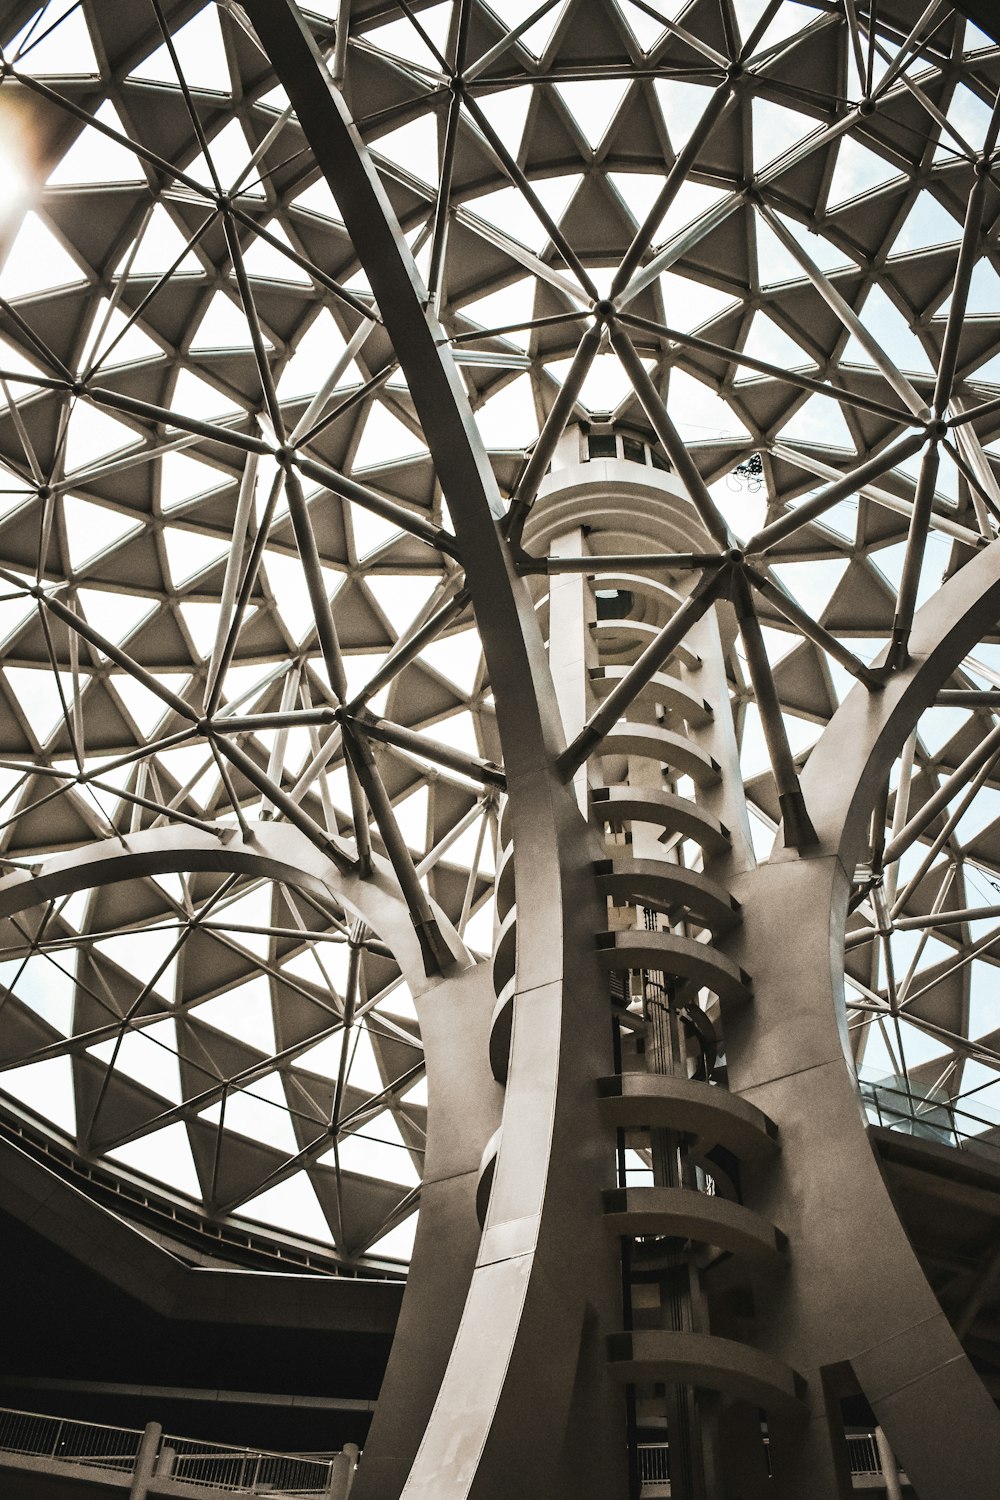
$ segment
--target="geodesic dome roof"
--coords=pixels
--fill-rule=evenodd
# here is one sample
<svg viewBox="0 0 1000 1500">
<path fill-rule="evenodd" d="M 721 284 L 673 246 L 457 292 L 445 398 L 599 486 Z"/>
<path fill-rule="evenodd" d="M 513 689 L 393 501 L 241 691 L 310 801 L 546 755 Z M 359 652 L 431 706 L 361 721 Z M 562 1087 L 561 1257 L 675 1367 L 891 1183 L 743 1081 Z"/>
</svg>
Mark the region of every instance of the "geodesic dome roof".
<svg viewBox="0 0 1000 1500">
<path fill-rule="evenodd" d="M 240 831 L 248 820 L 305 821 L 343 850 L 401 835 L 427 898 L 475 952 L 488 953 L 501 739 L 445 501 L 405 375 L 338 207 L 240 5 L 52 1 L 2 8 L 0 267 L 0 780 L 3 860 L 16 872 L 60 852 L 162 829 Z M 903 574 L 915 564 L 918 603 L 994 536 L 1000 519 L 996 100 L 1000 49 L 951 9 L 759 0 L 358 3 L 338 40 L 339 5 L 301 6 L 373 159 L 453 354 L 503 498 L 523 477 L 525 456 L 558 419 L 658 439 L 641 377 L 606 339 L 580 354 L 596 302 L 617 296 L 637 362 L 739 542 L 795 510 L 841 474 L 881 461 L 840 500 L 770 544 L 757 564 L 773 588 L 756 601 L 793 752 L 802 761 L 854 679 L 803 625 L 803 615 L 864 664 L 882 658 L 897 623 Z M 417 1201 L 425 1116 L 419 1036 L 405 979 L 384 943 L 308 892 L 269 877 L 164 871 L 51 900 L 4 924 L 0 1087 L 13 1117 L 46 1122 L 81 1158 L 157 1183 L 216 1220 L 255 1220 L 354 1267 L 404 1255 Z M 861 1068 L 934 1106 L 959 1102 L 963 1136 L 989 1143 L 997 1088 L 992 916 L 900 929 L 898 922 L 995 904 L 1000 840 L 993 771 L 910 890 L 944 815 L 899 866 L 895 920 L 887 923 L 859 884 L 849 1001 Z M 955 676 L 953 689 L 982 695 L 929 708 L 899 779 L 910 815 L 990 728 L 1000 655 L 989 638 Z M 730 683 L 754 825 L 767 852 L 779 812 L 746 662 L 732 650 Z M 332 710 L 344 700 L 384 725 L 370 736 L 385 803 L 364 798 Z M 304 572 L 302 516 L 315 536 L 314 571 L 337 629 L 347 700 L 332 691 L 323 630 Z M 932 476 L 922 458 L 924 418 L 939 395 L 950 423 Z M 972 262 L 960 318 L 948 319 L 963 239 Z M 915 555 L 913 514 L 926 503 L 930 519 Z M 439 626 L 411 657 L 407 643 L 433 619 Z M 978 217 L 963 229 L 979 177 Z"/>
</svg>

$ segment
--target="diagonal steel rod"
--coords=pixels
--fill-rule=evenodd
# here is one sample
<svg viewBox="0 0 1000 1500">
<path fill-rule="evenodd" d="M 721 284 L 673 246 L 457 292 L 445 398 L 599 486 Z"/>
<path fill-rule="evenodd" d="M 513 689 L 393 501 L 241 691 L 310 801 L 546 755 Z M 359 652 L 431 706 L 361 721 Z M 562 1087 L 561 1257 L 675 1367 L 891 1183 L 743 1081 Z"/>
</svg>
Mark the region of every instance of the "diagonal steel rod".
<svg viewBox="0 0 1000 1500">
<path fill-rule="evenodd" d="M 258 462 L 257 455 L 247 454 L 239 490 L 230 547 L 219 606 L 216 636 L 207 671 L 204 702 L 206 713 L 211 712 L 209 705 L 214 684 L 218 678 L 218 671 L 224 652 L 235 605 L 242 562 L 254 499 Z"/>
<path fill-rule="evenodd" d="M 399 639 L 385 661 L 360 692 L 355 695 L 346 706 L 351 713 L 355 713 L 403 670 L 408 665 L 456 619 L 468 605 L 470 598 L 468 590 L 462 587 L 428 616 L 424 622 Z"/>
<path fill-rule="evenodd" d="M 351 388 L 348 394 L 326 410 L 310 427 L 302 433 L 297 441 L 300 449 L 307 449 L 324 432 L 343 416 L 378 392 L 399 368 L 397 361 L 392 360 L 368 378 L 363 384 Z"/>
<path fill-rule="evenodd" d="M 290 434 L 289 442 L 293 447 L 300 442 L 308 442 L 313 427 L 320 417 L 338 383 L 376 325 L 374 319 L 366 318 L 359 325 L 346 344 L 319 390 L 312 398 Z"/>
<path fill-rule="evenodd" d="M 914 51 L 926 26 L 940 8 L 941 0 L 931 0 L 913 26 L 898 50 L 895 57 L 889 61 L 889 66 L 877 86 L 873 86 L 873 79 L 869 78 L 868 88 L 872 98 L 876 99 L 888 90 L 900 74 L 910 56 Z M 874 46 L 875 28 L 873 7 L 873 14 L 869 21 L 869 42 L 870 48 Z"/>
<path fill-rule="evenodd" d="M 496 226 L 464 206 L 455 208 L 455 220 L 467 230 L 501 251 L 542 282 L 547 283 L 571 302 L 584 303 L 588 300 L 580 287 L 555 267 L 548 264 L 542 257 Z"/>
<path fill-rule="evenodd" d="M 994 529 L 990 522 L 990 516 L 1000 522 L 1000 488 L 980 446 L 974 430 L 960 427 L 956 432 L 957 444 L 945 437 L 941 444 L 966 482 L 981 535 L 987 542 L 994 539 Z"/>
<path fill-rule="evenodd" d="M 340 1056 L 329 1125 L 329 1135 L 336 1138 L 339 1130 L 345 1095 L 348 1067 L 349 1049 L 359 991 L 361 971 L 361 957 L 366 929 L 359 918 L 352 926 L 349 941 L 350 945 L 349 964 L 345 989 L 343 1027 Z"/>
<path fill-rule="evenodd" d="M 186 431 L 218 444 L 264 455 L 273 454 L 273 445 L 249 433 L 243 433 L 231 427 L 204 422 L 198 419 L 125 394 L 101 387 L 87 386 L 83 392 L 85 397 L 96 404 L 157 424 Z M 242 412 L 237 420 L 245 420 L 246 414 Z"/>
<path fill-rule="evenodd" d="M 838 469 L 810 454 L 805 454 L 780 442 L 773 444 L 772 455 L 819 477 L 834 480 L 839 478 Z M 980 534 L 952 519 L 939 503 L 939 508 L 935 508 L 932 501 L 931 525 L 937 530 L 968 546 L 979 547 L 983 539 Z M 869 499 L 878 505 L 908 518 L 912 517 L 913 499 L 895 495 L 876 484 L 866 484 L 859 492 L 859 498 Z"/>
<path fill-rule="evenodd" d="M 902 424 L 912 424 L 916 419 L 909 413 L 855 393 L 844 387 L 810 377 L 795 371 L 784 370 L 768 362 L 745 353 L 638 315 L 623 312 L 618 314 L 619 321 L 626 326 L 655 333 L 676 343 L 754 370 L 801 389 L 836 400 L 840 404 L 847 404 Z"/>
<path fill-rule="evenodd" d="M 211 177 L 216 194 L 221 197 L 223 188 L 209 150 L 208 143 L 200 117 L 195 107 L 184 71 L 182 70 L 173 37 L 168 26 L 159 0 L 150 0 L 163 41 L 176 74 L 186 109 L 203 157 Z"/>
<path fill-rule="evenodd" d="M 464 753 L 415 731 L 382 718 L 365 714 L 361 716 L 350 714 L 341 716 L 342 723 L 349 729 L 359 731 L 371 739 L 406 750 L 422 758 L 443 766 L 484 785 L 506 789 L 506 778 L 501 768 L 493 763 Z"/>
<path fill-rule="evenodd" d="M 770 601 L 780 613 L 818 647 L 832 657 L 859 681 L 872 690 L 882 687 L 882 680 L 856 657 L 829 631 L 806 612 L 776 583 L 747 564 L 744 568 L 745 574 L 757 591 Z"/>
<path fill-rule="evenodd" d="M 672 463 L 706 531 L 720 547 L 730 549 L 736 545 L 736 539 L 708 489 L 687 447 L 668 414 L 662 398 L 626 331 L 613 324 L 610 331 L 613 346 L 649 421 Z"/>
<path fill-rule="evenodd" d="M 992 762 L 1000 750 L 1000 724 L 983 739 L 958 767 L 927 800 L 917 812 L 886 846 L 884 860 L 886 864 L 898 859 L 922 834 L 945 808 L 952 799 L 988 762 Z"/>
<path fill-rule="evenodd" d="M 234 604 L 231 618 L 227 623 L 227 635 L 217 659 L 214 652 L 207 676 L 205 704 L 205 715 L 212 716 L 218 711 L 228 669 L 235 651 L 244 616 L 255 587 L 278 499 L 283 488 L 283 473 L 279 470 L 274 476 Z"/>
<path fill-rule="evenodd" d="M 481 819 L 488 804 L 488 792 L 473 802 L 466 814 L 458 820 L 424 856 L 417 865 L 417 874 L 422 877 L 431 871 L 448 851 L 477 819 Z"/>
<path fill-rule="evenodd" d="M 908 645 L 930 525 L 934 493 L 940 460 L 940 448 L 937 441 L 932 441 L 924 452 L 916 488 L 894 615 L 888 661 L 892 666 L 903 666 L 908 658 Z"/>
<path fill-rule="evenodd" d="M 43 588 L 37 586 L 30 591 L 42 605 L 160 699 L 184 719 L 196 723 L 199 717 L 197 711 L 163 684 L 161 680 L 142 666 L 99 632 L 83 618 L 52 595 L 46 594 Z"/>
<path fill-rule="evenodd" d="M 180 250 L 168 268 L 158 276 L 155 282 L 132 311 L 128 312 L 125 322 L 100 356 L 88 369 L 82 377 L 88 383 L 107 361 L 117 346 L 140 320 L 145 310 L 162 289 L 170 283 L 185 258 L 195 247 L 216 220 L 218 211 L 213 209 L 191 235 L 186 238 Z M 114 296 L 119 300 L 124 293 L 131 266 L 141 243 L 141 235 L 136 240 L 128 262 L 120 275 Z"/>
<path fill-rule="evenodd" d="M 297 473 L 290 466 L 285 469 L 285 492 L 297 548 L 302 566 L 319 642 L 330 686 L 339 704 L 343 704 L 347 696 L 347 678 L 332 610 L 327 593 L 311 518 Z M 348 774 L 352 812 L 362 870 L 367 874 L 370 867 L 370 841 L 365 794 L 356 776 Z"/>
<path fill-rule="evenodd" d="M 960 972 L 966 968 L 979 956 L 1000 940 L 1000 928 L 995 928 L 972 944 L 959 959 L 910 996 L 906 1002 L 909 1007 L 923 996 L 942 984 L 954 974 Z"/>
<path fill-rule="evenodd" d="M 745 196 L 743 192 L 732 191 L 692 223 L 684 228 L 657 251 L 649 261 L 638 270 L 626 286 L 621 289 L 615 300 L 620 308 L 625 308 L 658 279 L 660 275 L 685 256 L 698 244 L 744 206 Z"/>
<path fill-rule="evenodd" d="M 829 484 L 778 519 L 767 524 L 748 541 L 745 548 L 748 555 L 763 553 L 816 519 L 843 499 L 862 490 L 869 481 L 876 479 L 914 455 L 926 442 L 926 433 L 922 430 L 908 434 Z"/>
<path fill-rule="evenodd" d="M 611 286 L 610 297 L 614 300 L 623 293 L 637 270 L 661 221 L 688 178 L 691 167 L 719 122 L 730 110 L 735 100 L 732 82 L 728 74 L 714 91 L 690 136 L 677 155 L 667 174 L 652 206 L 634 236 L 616 272 Z"/>
<path fill-rule="evenodd" d="M 595 321 L 582 337 L 565 378 L 548 414 L 514 493 L 505 523 L 508 539 L 514 547 L 519 544 L 524 525 L 563 432 L 577 402 L 584 382 L 605 336 L 604 325 Z"/>
<path fill-rule="evenodd" d="M 560 0 L 542 0 L 541 4 L 514 27 L 506 31 L 497 43 L 478 58 L 464 70 L 464 79 L 467 85 L 489 68 L 533 25 L 553 9 Z"/>
<path fill-rule="evenodd" d="M 900 769 L 889 839 L 889 843 L 905 825 L 909 808 L 918 738 L 917 727 L 913 728 L 904 745 L 901 757 Z M 884 868 L 883 879 L 883 897 L 887 920 L 891 920 L 891 912 L 898 886 L 898 862 Z M 942 886 L 934 900 L 941 895 Z"/>
<path fill-rule="evenodd" d="M 352 806 L 363 867 L 370 860 L 366 800 L 381 832 L 387 853 L 408 906 L 428 972 L 436 972 L 451 958 L 419 880 L 367 740 L 352 728 L 343 741 L 358 784 L 352 787 Z M 317 633 L 331 688 L 342 706 L 348 697 L 347 679 L 333 615 L 324 584 L 312 524 L 297 475 L 290 467 L 286 472 L 286 492 L 292 524 L 317 627 Z"/>
<path fill-rule="evenodd" d="M 36 330 L 32 329 L 17 309 L 7 299 L 0 297 L 0 311 L 13 322 L 18 331 L 24 336 L 49 367 L 57 372 L 71 385 L 74 378 L 72 373 L 54 353 Z"/>
<path fill-rule="evenodd" d="M 387 792 L 365 736 L 345 727 L 344 746 L 361 782 L 409 911 L 422 953 L 425 970 L 428 974 L 439 972 L 451 961 L 451 956 L 418 876 L 406 842 L 400 830 Z"/>
<path fill-rule="evenodd" d="M 769 206 L 758 198 L 757 210 L 784 247 L 798 262 L 815 289 L 845 327 L 860 343 L 888 383 L 913 414 L 922 419 L 928 415 L 927 403 L 906 377 L 901 373 L 843 297 Z"/>
<path fill-rule="evenodd" d="M 975 165 L 976 176 L 967 204 L 961 243 L 953 281 L 952 297 L 939 356 L 933 399 L 934 414 L 943 418 L 952 394 L 972 275 L 981 248 L 980 237 L 990 177 L 989 160 L 982 159 Z"/>
<path fill-rule="evenodd" d="M 301 473 L 326 489 L 386 520 L 456 560 L 460 560 L 456 538 L 451 533 L 352 479 L 339 473 L 328 465 L 302 453 L 297 453 L 294 462 Z M 264 445 L 264 451 L 272 451 Z"/>
<path fill-rule="evenodd" d="M 580 285 L 591 300 L 596 301 L 599 295 L 591 276 L 555 221 L 545 208 L 526 175 L 507 149 L 473 95 L 462 89 L 462 101 L 499 160 L 511 181 L 525 199 L 548 235 L 551 242 L 558 250 L 568 268 L 572 270 Z"/>
<path fill-rule="evenodd" d="M 333 861 L 342 872 L 354 873 L 358 864 L 339 844 L 330 833 L 318 824 L 280 787 L 268 778 L 256 763 L 235 741 L 220 735 L 212 737 L 219 751 L 257 790 L 277 807 L 285 818 L 302 832 L 310 842 Z"/>
<path fill-rule="evenodd" d="M 284 419 L 277 393 L 255 300 L 246 268 L 239 236 L 228 208 L 222 215 L 224 231 L 251 340 L 252 347 L 268 413 L 278 444 L 284 445 L 286 437 Z"/>
<path fill-rule="evenodd" d="M 440 310 L 442 278 L 445 261 L 450 220 L 452 183 L 461 112 L 459 95 L 455 92 L 450 99 L 439 178 L 439 187 L 432 231 L 431 255 L 428 273 L 428 303 L 436 312 Z"/>
<path fill-rule="evenodd" d="M 289 730 L 294 725 L 293 706 L 298 695 L 302 667 L 294 663 L 284 682 L 278 715 L 279 723 L 276 730 L 267 769 L 268 776 L 278 784 L 281 783 Z M 262 820 L 268 820 L 272 813 L 266 799 L 262 799 L 260 815 Z"/>
<path fill-rule="evenodd" d="M 965 409 L 955 413 L 947 419 L 947 426 L 951 429 L 958 428 L 971 422 L 978 421 L 994 414 L 1000 409 L 1000 397 L 996 397 L 986 401 L 970 405 Z"/>
<path fill-rule="evenodd" d="M 786 844 L 799 849 L 816 842 L 816 835 L 807 811 L 786 732 L 779 699 L 759 622 L 748 584 L 742 574 L 733 571 L 733 599 L 751 681 L 771 764 Z"/>
</svg>

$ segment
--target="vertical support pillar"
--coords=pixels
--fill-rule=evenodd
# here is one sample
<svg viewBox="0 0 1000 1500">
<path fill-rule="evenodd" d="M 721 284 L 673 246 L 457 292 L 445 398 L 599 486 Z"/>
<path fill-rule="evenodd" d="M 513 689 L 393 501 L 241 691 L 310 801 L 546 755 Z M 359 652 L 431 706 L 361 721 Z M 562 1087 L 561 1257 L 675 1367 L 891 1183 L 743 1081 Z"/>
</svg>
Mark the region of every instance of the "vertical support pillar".
<svg viewBox="0 0 1000 1500">
<path fill-rule="evenodd" d="M 145 1500 L 148 1494 L 150 1482 L 153 1476 L 162 1433 L 162 1426 L 156 1422 L 148 1422 L 145 1427 L 140 1443 L 129 1493 L 129 1500 Z"/>
<path fill-rule="evenodd" d="M 886 1500 L 902 1500 L 902 1491 L 896 1459 L 888 1439 L 880 1425 L 875 1430 L 874 1436 L 885 1481 Z"/>
<path fill-rule="evenodd" d="M 348 1442 L 342 1451 L 335 1456 L 331 1465 L 327 1496 L 327 1500 L 347 1500 L 351 1490 L 359 1455 L 358 1445 Z"/>
</svg>

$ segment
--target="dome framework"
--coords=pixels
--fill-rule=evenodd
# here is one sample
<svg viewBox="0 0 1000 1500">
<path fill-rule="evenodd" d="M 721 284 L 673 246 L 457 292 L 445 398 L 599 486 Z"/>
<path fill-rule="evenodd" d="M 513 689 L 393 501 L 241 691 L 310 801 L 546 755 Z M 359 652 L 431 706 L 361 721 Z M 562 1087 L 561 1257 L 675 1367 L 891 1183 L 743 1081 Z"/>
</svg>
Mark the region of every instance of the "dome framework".
<svg viewBox="0 0 1000 1500">
<path fill-rule="evenodd" d="M 105 1152 L 202 1200 L 209 1216 L 256 1215 L 331 1241 L 330 1265 L 379 1266 L 379 1246 L 411 1212 L 430 1128 L 419 1088 L 424 996 L 444 988 L 471 916 L 485 914 L 499 792 L 508 791 L 518 912 L 517 995 L 581 976 L 567 901 L 589 861 L 565 783 L 717 604 L 736 611 L 725 681 L 755 825 L 781 834 L 768 881 L 808 883 L 832 846 L 808 794 L 816 734 L 857 679 L 890 739 L 903 716 L 907 738 L 857 777 L 874 809 L 847 894 L 847 1022 L 872 1113 L 988 1152 L 991 1079 L 996 48 L 952 12 L 691 6 L 675 19 L 651 5 L 352 7 L 348 28 L 291 7 L 152 7 L 125 25 L 112 8 L 51 6 L 10 15 L 9 127 L 47 185 L 21 222 L 2 273 L 7 513 L 0 530 L 13 621 L 4 648 L 9 816 L 8 1093 L 68 1130 L 52 1106 L 39 1109 L 41 1069 L 54 1064 L 71 1083 L 72 1126 L 84 1158 Z M 655 554 L 637 543 L 578 560 L 534 549 L 558 446 L 583 425 L 669 464 L 694 509 L 690 542 Z M 551 578 L 640 572 L 678 591 L 627 686 L 593 710 L 567 749 L 536 620 L 553 635 Z M 501 1138 L 484 1246 L 513 1201 L 544 1201 L 537 1241 L 492 1257 L 482 1249 L 442 1378 L 465 1379 L 492 1277 L 522 1269 L 536 1280 L 573 1221 L 552 1179 L 575 1174 L 556 1131 L 549 1151 Z M 302 904 L 294 883 L 255 865 L 246 887 L 219 878 L 176 834 L 255 847 L 261 822 L 289 823 L 329 864 L 329 901 Z M 140 920 L 107 857 L 88 907 L 25 905 L 25 874 L 42 881 L 130 840 L 145 853 Z M 496 1374 L 495 1411 L 476 1414 L 485 1455 L 448 1493 L 487 1493 L 532 1384 Z M 945 610 L 938 632 L 954 651 L 923 675 L 911 645 L 916 609 L 945 577 L 968 640 Z M 391 944 L 353 889 L 369 867 L 373 885 L 396 888 L 418 949 Z M 546 1046 L 531 1035 L 511 1055 L 505 1111 L 512 1116 L 527 1062 Z M 532 1341 L 510 1285 L 508 1339 L 519 1372 Z M 425 1439 L 405 1494 L 441 1484 Z M 726 1022 L 731 1084 L 755 1053 Z M 978 1494 L 989 1423 L 970 1448 L 967 1489 Z M 551 1060 L 553 1088 L 595 1054 Z M 236 1184 L 218 1193 L 220 1163 L 231 1158 Z M 338 970 L 316 963 L 321 947 L 347 957 Z"/>
</svg>

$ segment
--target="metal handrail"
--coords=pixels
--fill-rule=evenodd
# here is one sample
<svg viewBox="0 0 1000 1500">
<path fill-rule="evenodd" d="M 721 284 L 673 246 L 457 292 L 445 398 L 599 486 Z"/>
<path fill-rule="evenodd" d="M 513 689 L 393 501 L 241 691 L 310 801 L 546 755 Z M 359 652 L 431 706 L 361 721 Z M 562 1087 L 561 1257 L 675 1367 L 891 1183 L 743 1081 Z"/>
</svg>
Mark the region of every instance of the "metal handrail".
<svg viewBox="0 0 1000 1500">
<path fill-rule="evenodd" d="M 156 1476 L 229 1493 L 290 1497 L 322 1496 L 329 1493 L 334 1457 L 283 1454 L 255 1448 L 245 1448 L 165 1434 L 159 1439 Z M 0 1451 L 63 1463 L 101 1467 L 128 1473 L 134 1470 L 144 1431 L 10 1409 L 0 1408 Z M 884 1472 L 874 1432 L 847 1434 L 850 1469 L 854 1476 L 877 1476 Z M 669 1443 L 639 1443 L 638 1448 L 639 1477 L 642 1485 L 657 1486 L 669 1484 Z"/>
<path fill-rule="evenodd" d="M 881 1476 L 883 1471 L 879 1449 L 874 1432 L 846 1434 L 851 1475 L 857 1477 Z M 668 1484 L 670 1479 L 669 1462 L 669 1443 L 638 1443 L 638 1467 L 641 1486 L 662 1486 Z M 763 1440 L 766 1448 L 768 1438 L 764 1436 Z"/>
<path fill-rule="evenodd" d="M 134 1469 L 143 1431 L 0 1408 L 0 1450 L 72 1463 L 82 1463 L 129 1472 Z"/>
<path fill-rule="evenodd" d="M 232 1493 L 290 1497 L 325 1496 L 330 1490 L 334 1456 L 291 1455 L 163 1434 L 157 1443 L 156 1476 L 173 1478 L 188 1484 Z M 56 1463 L 100 1467 L 126 1473 L 134 1472 L 144 1434 L 142 1429 L 125 1428 L 0 1407 L 0 1452 L 49 1460 Z"/>
</svg>

